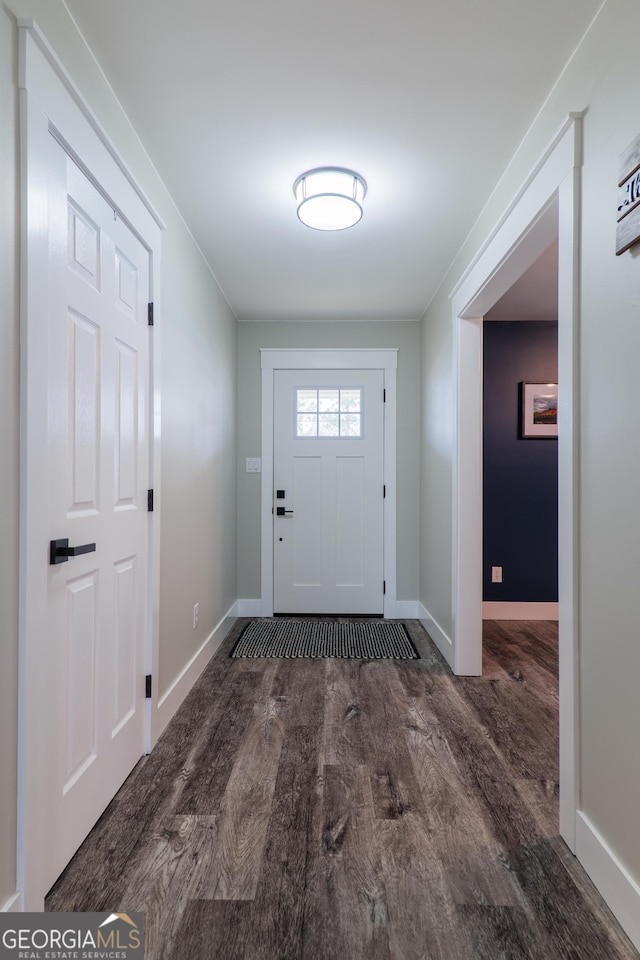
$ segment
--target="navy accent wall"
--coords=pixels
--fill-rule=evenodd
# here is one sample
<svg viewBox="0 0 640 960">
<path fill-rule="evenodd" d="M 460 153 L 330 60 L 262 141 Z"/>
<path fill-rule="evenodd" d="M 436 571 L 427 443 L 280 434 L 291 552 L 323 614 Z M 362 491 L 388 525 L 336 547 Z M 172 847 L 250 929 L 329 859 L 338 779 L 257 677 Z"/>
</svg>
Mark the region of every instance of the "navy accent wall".
<svg viewBox="0 0 640 960">
<path fill-rule="evenodd" d="M 557 382 L 557 323 L 532 321 L 485 321 L 483 325 L 484 356 L 483 431 L 483 482 L 484 486 L 483 533 L 483 598 L 488 601 L 558 601 L 557 535 L 558 513 L 557 480 L 557 439 L 521 439 L 519 433 L 519 385 L 521 381 Z M 503 566 L 503 582 L 498 585 L 491 582 L 491 566 Z"/>
</svg>

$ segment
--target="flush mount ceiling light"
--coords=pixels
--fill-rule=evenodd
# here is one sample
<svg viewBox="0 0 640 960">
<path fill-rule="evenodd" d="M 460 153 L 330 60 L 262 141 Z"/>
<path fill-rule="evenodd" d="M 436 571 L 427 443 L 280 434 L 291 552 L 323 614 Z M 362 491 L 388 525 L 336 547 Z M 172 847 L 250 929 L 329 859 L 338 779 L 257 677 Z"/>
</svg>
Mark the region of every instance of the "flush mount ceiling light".
<svg viewBox="0 0 640 960">
<path fill-rule="evenodd" d="M 302 223 L 317 230 L 334 231 L 346 229 L 356 224 L 362 217 L 362 204 L 367 188 L 366 183 L 360 175 L 350 170 L 334 167 L 324 167 L 311 170 L 301 175 L 294 183 L 294 194 L 296 198 L 298 216 Z"/>
</svg>

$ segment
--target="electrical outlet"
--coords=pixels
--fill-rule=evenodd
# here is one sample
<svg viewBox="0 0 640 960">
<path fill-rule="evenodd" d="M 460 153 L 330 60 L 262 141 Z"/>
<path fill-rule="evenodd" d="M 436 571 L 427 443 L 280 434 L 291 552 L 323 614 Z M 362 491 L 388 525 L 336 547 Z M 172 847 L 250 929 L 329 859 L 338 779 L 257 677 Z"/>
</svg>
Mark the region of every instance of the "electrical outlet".
<svg viewBox="0 0 640 960">
<path fill-rule="evenodd" d="M 199 620 L 199 603 L 196 603 L 193 608 L 193 627 L 194 631 L 198 626 Z"/>
<path fill-rule="evenodd" d="M 503 568 L 500 566 L 493 566 L 492 569 L 491 583 L 503 583 Z"/>
</svg>

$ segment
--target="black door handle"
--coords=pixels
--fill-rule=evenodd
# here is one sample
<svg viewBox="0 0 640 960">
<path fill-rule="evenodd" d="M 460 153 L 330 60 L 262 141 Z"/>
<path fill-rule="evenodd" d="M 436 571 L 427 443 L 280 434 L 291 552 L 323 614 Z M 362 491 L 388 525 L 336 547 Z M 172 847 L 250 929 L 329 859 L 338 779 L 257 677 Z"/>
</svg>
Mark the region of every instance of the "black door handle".
<svg viewBox="0 0 640 960">
<path fill-rule="evenodd" d="M 277 507 L 276 510 L 276 515 L 279 516 L 284 516 L 288 514 L 293 514 L 294 510 L 288 510 L 283 507 Z"/>
<path fill-rule="evenodd" d="M 69 547 L 69 539 L 65 538 L 50 541 L 50 564 L 52 565 L 67 562 L 69 558 L 96 551 L 96 543 L 89 543 L 73 547 Z"/>
</svg>

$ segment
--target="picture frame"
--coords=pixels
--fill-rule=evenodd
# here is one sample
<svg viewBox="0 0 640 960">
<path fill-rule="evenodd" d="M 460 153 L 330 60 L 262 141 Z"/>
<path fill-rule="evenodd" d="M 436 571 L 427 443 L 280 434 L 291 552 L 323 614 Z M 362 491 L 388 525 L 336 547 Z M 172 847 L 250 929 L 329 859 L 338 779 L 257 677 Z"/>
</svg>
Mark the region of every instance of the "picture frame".
<svg viewBox="0 0 640 960">
<path fill-rule="evenodd" d="M 520 418 L 521 422 L 521 439 L 557 439 L 558 435 L 557 410 L 558 392 L 558 384 L 549 382 L 526 382 L 522 381 L 521 386 Z"/>
</svg>

